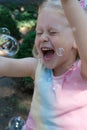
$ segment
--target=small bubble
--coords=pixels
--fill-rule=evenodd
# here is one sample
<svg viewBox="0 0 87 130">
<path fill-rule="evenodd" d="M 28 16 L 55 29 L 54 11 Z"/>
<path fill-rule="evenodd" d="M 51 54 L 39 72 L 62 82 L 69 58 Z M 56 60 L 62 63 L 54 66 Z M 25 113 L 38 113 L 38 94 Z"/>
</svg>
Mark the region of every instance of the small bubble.
<svg viewBox="0 0 87 130">
<path fill-rule="evenodd" d="M 64 50 L 64 48 L 58 48 L 58 51 L 56 52 L 57 56 L 63 56 Z"/>
<path fill-rule="evenodd" d="M 5 34 L 10 35 L 10 33 L 9 29 L 8 29 L 4 27 L 3 27 L 1 28 L 0 29 L 0 34 Z"/>
<path fill-rule="evenodd" d="M 55 87 L 51 88 L 54 90 L 52 91 L 55 91 Z"/>
<path fill-rule="evenodd" d="M 10 119 L 8 126 L 9 130 L 21 130 L 25 123 L 24 119 L 22 117 L 18 116 L 19 117 L 14 117 Z"/>
</svg>

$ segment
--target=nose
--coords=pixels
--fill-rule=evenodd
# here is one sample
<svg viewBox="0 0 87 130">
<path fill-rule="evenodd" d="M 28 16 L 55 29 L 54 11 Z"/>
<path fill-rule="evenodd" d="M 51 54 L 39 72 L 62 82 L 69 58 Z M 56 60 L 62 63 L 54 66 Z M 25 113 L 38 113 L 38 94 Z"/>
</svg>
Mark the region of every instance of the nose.
<svg viewBox="0 0 87 130">
<path fill-rule="evenodd" d="M 43 33 L 41 36 L 41 42 L 46 42 L 50 39 L 49 38 L 47 33 Z"/>
</svg>

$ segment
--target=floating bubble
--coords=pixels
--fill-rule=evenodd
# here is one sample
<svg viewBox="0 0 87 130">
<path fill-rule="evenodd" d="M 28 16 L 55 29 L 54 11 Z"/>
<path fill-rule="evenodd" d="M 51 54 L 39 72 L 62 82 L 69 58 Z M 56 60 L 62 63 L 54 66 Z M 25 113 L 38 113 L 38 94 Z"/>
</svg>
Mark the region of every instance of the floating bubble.
<svg viewBox="0 0 87 130">
<path fill-rule="evenodd" d="M 10 35 L 10 32 L 7 28 L 3 27 L 1 28 L 0 29 L 0 34 L 5 34 Z"/>
<path fill-rule="evenodd" d="M 15 55 L 18 51 L 19 49 L 19 45 L 16 40 L 16 39 L 9 35 L 3 34 L 1 34 L 0 37 L 0 56 L 6 56 L 11 57 Z"/>
<path fill-rule="evenodd" d="M 56 52 L 57 56 L 63 56 L 64 50 L 64 48 L 58 48 L 58 51 Z"/>
<path fill-rule="evenodd" d="M 22 117 L 18 116 L 14 117 L 12 117 L 9 122 L 8 126 L 9 130 L 22 130 L 23 125 L 24 127 L 25 121 Z"/>
</svg>

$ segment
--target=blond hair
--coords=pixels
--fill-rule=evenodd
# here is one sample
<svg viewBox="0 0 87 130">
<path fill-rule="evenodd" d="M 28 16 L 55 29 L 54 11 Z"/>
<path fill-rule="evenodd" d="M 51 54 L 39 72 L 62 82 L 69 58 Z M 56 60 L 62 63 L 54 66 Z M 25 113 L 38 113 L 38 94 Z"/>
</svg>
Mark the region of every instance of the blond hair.
<svg viewBox="0 0 87 130">
<path fill-rule="evenodd" d="M 58 11 L 59 12 L 64 14 L 64 13 L 61 2 L 59 1 L 61 0 L 45 0 L 39 7 L 38 11 L 38 15 L 41 11 L 42 10 L 46 8 L 52 8 Z"/>
<path fill-rule="evenodd" d="M 32 50 L 33 57 L 34 56 L 36 58 L 38 58 L 38 54 L 37 50 L 35 46 L 35 43 Z"/>
</svg>

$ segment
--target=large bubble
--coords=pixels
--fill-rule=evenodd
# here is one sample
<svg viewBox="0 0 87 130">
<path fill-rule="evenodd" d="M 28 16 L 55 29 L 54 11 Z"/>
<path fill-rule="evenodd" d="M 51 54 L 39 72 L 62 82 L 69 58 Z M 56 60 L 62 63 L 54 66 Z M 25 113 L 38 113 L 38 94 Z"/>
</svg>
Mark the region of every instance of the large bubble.
<svg viewBox="0 0 87 130">
<path fill-rule="evenodd" d="M 11 56 L 9 57 L 13 56 L 18 52 L 19 46 L 16 40 L 17 39 L 15 39 L 12 37 L 8 35 L 3 34 L 1 35 L 0 36 L 0 55 L 3 56 Z"/>
<path fill-rule="evenodd" d="M 19 49 L 19 45 L 17 41 L 14 37 L 10 36 L 10 31 L 6 28 L 0 28 L 0 56 L 4 56 L 11 57 L 15 55 L 18 51 Z"/>
</svg>

